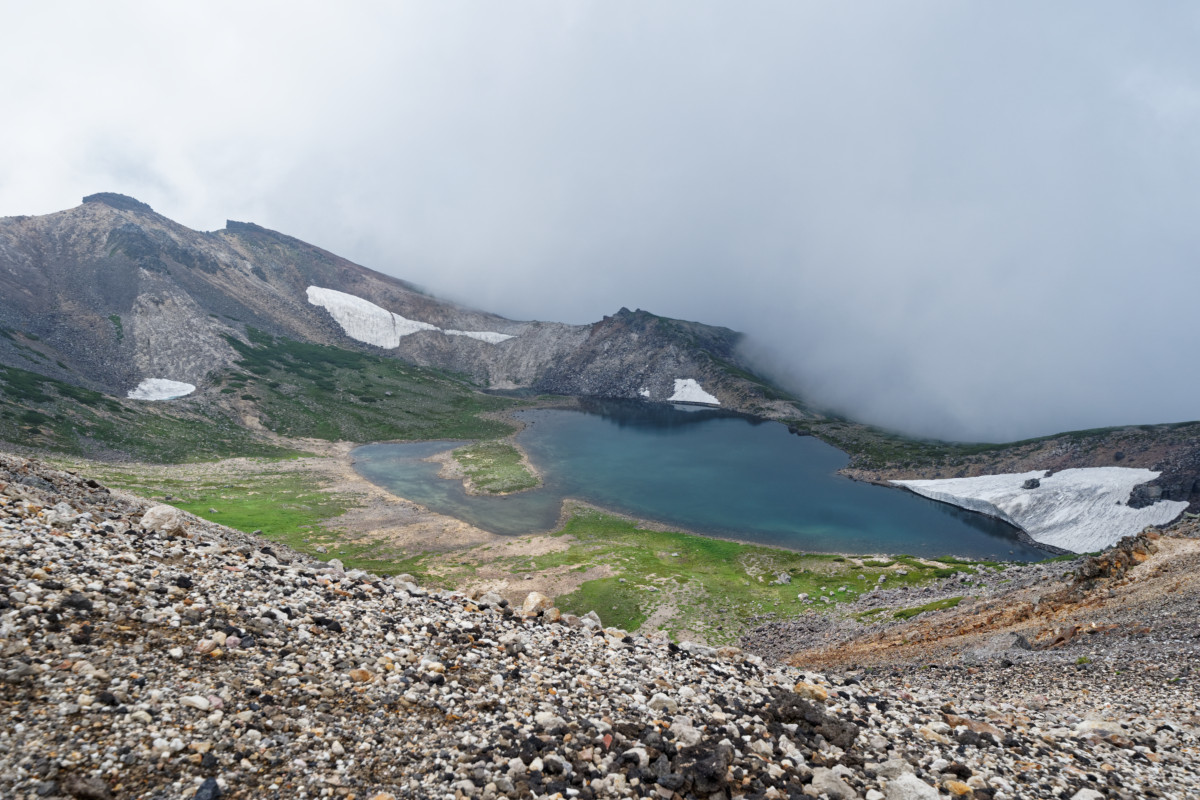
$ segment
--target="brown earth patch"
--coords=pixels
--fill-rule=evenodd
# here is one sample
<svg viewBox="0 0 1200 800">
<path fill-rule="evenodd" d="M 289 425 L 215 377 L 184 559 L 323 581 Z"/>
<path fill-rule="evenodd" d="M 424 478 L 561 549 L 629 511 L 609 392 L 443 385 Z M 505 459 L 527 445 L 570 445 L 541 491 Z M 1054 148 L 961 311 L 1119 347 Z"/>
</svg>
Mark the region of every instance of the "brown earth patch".
<svg viewBox="0 0 1200 800">
<path fill-rule="evenodd" d="M 1077 637 L 1104 635 L 1135 635 L 1152 631 L 1156 626 L 1180 624 L 1193 617 L 1200 600 L 1200 537 L 1200 527 L 1195 520 L 1184 520 L 1153 541 L 1153 552 L 1143 548 L 1126 567 L 1110 576 L 1080 576 L 1086 569 L 981 601 L 966 599 L 956 608 L 924 614 L 875 633 L 845 641 L 828 648 L 818 647 L 794 653 L 788 663 L 807 668 L 843 669 L 852 666 L 887 666 L 903 663 L 957 662 L 963 652 L 978 647 L 998 634 L 1020 633 L 1037 649 L 1059 648 Z"/>
</svg>

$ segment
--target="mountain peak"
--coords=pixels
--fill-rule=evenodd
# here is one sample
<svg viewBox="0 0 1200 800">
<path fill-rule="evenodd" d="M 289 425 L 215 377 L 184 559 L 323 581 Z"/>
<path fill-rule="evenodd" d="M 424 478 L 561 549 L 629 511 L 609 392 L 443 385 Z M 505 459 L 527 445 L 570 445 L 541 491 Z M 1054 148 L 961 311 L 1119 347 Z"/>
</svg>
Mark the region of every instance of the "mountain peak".
<svg viewBox="0 0 1200 800">
<path fill-rule="evenodd" d="M 118 193 L 108 192 L 101 192 L 83 197 L 83 203 L 100 203 L 119 210 L 154 212 L 151 206 L 132 197 Z"/>
</svg>

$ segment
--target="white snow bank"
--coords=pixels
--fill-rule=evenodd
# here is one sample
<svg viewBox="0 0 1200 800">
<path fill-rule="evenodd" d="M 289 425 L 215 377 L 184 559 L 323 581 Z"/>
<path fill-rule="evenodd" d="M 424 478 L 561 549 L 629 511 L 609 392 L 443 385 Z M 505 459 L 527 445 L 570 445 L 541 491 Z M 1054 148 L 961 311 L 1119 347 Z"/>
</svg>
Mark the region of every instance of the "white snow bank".
<svg viewBox="0 0 1200 800">
<path fill-rule="evenodd" d="M 423 330 L 438 331 L 448 335 L 464 336 L 495 344 L 514 337 L 503 333 L 448 330 L 443 330 L 431 324 L 406 318 L 359 297 L 335 290 L 311 286 L 307 288 L 308 301 L 312 304 L 325 308 L 348 336 L 358 341 L 389 349 L 397 347 L 401 338 Z"/>
<path fill-rule="evenodd" d="M 639 395 L 644 398 L 649 398 L 651 395 L 650 389 L 643 387 L 638 390 Z"/>
<path fill-rule="evenodd" d="M 126 394 L 129 399 L 153 401 L 169 400 L 188 395 L 196 390 L 196 386 L 189 383 L 175 381 L 164 379 L 145 379 L 134 389 Z"/>
<path fill-rule="evenodd" d="M 1136 534 L 1148 526 L 1166 524 L 1178 517 L 1189 505 L 1184 501 L 1161 501 L 1139 510 L 1125 505 L 1134 487 L 1158 477 L 1160 473 L 1149 470 L 1119 467 L 1065 469 L 1046 478 L 1044 471 L 937 480 L 896 480 L 891 482 L 929 498 L 1000 518 L 1024 530 L 1034 541 L 1076 552 L 1092 552 L 1111 546 L 1124 536 Z M 1030 479 L 1039 479 L 1040 487 L 1024 490 L 1023 483 Z"/>
<path fill-rule="evenodd" d="M 706 392 L 696 380 L 691 378 L 683 379 L 676 378 L 674 382 L 674 393 L 667 401 L 702 403 L 720 406 L 719 400 L 714 396 Z"/>
<path fill-rule="evenodd" d="M 311 286 L 307 290 L 308 301 L 312 304 L 325 308 L 348 336 L 359 341 L 389 349 L 397 347 L 401 338 L 421 330 L 438 330 L 436 326 L 402 317 L 359 297 L 334 290 Z"/>
</svg>

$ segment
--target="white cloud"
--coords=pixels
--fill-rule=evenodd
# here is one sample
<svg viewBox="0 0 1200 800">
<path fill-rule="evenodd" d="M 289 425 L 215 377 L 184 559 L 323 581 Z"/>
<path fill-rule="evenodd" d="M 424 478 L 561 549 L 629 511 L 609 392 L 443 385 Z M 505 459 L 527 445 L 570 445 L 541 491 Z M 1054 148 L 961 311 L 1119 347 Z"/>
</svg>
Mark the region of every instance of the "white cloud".
<svg viewBox="0 0 1200 800">
<path fill-rule="evenodd" d="M 735 327 L 772 346 L 774 363 L 817 397 L 891 426 L 950 435 L 997 438 L 1094 425 L 1193 418 L 1199 378 L 1185 365 L 1200 343 L 1194 317 L 1200 232 L 1192 218 L 1200 202 L 1200 162 L 1195 153 L 1198 13 L 1187 6 L 1144 8 L 1112 3 L 903 4 L 758 3 L 746 8 L 703 2 L 468 3 L 435 3 L 12 4 L 0 12 L 0 68 L 8 77 L 0 149 L 0 214 L 44 213 L 70 206 L 92 191 L 125 191 L 193 228 L 217 229 L 227 218 L 253 220 L 469 303 L 513 316 L 586 322 L 625 305 Z"/>
</svg>

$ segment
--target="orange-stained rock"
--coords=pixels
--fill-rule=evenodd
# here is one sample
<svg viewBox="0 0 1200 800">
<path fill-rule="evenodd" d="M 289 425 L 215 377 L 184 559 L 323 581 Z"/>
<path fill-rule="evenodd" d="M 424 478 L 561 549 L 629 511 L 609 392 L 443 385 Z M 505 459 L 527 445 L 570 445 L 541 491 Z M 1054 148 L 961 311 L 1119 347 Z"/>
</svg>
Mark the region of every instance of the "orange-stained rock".
<svg viewBox="0 0 1200 800">
<path fill-rule="evenodd" d="M 818 701 L 824 703 L 828 698 L 828 691 L 819 685 L 803 682 L 796 683 L 793 689 L 795 693 L 806 699 Z"/>
</svg>

